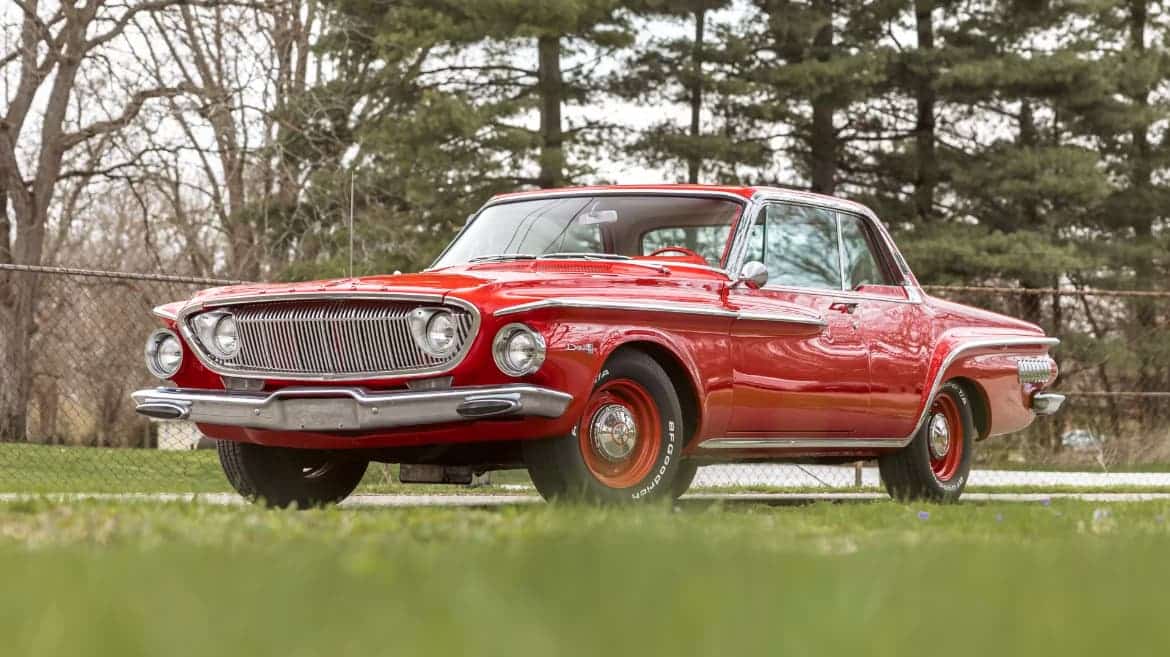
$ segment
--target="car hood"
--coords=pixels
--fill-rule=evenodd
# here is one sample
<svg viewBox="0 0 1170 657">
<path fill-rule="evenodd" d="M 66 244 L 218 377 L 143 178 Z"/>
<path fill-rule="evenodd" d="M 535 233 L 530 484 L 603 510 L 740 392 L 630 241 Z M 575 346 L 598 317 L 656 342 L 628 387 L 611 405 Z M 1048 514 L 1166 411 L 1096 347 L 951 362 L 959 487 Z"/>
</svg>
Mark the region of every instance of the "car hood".
<svg viewBox="0 0 1170 657">
<path fill-rule="evenodd" d="M 661 298 L 676 301 L 715 301 L 729 279 L 723 271 L 686 264 L 648 261 L 614 262 L 579 260 L 542 260 L 467 265 L 411 274 L 381 275 L 291 283 L 243 284 L 204 290 L 189 301 L 193 305 L 221 305 L 239 299 L 286 298 L 291 295 L 328 297 L 367 294 L 410 294 L 444 296 L 450 295 L 470 302 L 488 311 L 503 305 L 554 296 L 620 296 L 630 299 L 633 292 L 638 299 Z"/>
</svg>

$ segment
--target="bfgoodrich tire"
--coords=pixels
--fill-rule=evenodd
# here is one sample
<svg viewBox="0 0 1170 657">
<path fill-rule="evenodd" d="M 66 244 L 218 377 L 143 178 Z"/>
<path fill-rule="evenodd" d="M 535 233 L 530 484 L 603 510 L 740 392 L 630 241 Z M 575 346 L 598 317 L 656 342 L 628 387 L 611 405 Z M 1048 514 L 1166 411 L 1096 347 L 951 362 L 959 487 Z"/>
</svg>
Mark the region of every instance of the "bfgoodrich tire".
<svg viewBox="0 0 1170 657">
<path fill-rule="evenodd" d="M 654 359 L 639 351 L 628 350 L 618 352 L 605 364 L 576 427 L 570 435 L 551 439 L 528 441 L 524 444 L 524 457 L 535 487 L 547 499 L 563 499 L 607 503 L 628 503 L 670 498 L 680 469 L 684 421 L 677 393 L 670 378 Z"/>
<path fill-rule="evenodd" d="M 364 476 L 368 464 L 366 460 L 348 458 L 344 453 L 325 451 L 270 447 L 230 441 L 218 441 L 217 449 L 221 465 L 230 483 L 240 495 L 251 501 L 279 508 L 293 506 L 304 509 L 336 504 L 350 495 Z"/>
<path fill-rule="evenodd" d="M 672 497 L 676 499 L 682 496 L 689 490 L 697 473 L 698 465 L 695 461 L 686 460 L 682 462 L 672 484 Z"/>
<path fill-rule="evenodd" d="M 930 404 L 925 420 L 910 444 L 897 452 L 879 458 L 879 468 L 884 483 L 891 497 L 904 501 L 922 500 L 946 503 L 957 501 L 965 488 L 971 468 L 974 441 L 977 435 L 971 404 L 966 391 L 958 383 L 948 382 L 942 386 Z"/>
</svg>

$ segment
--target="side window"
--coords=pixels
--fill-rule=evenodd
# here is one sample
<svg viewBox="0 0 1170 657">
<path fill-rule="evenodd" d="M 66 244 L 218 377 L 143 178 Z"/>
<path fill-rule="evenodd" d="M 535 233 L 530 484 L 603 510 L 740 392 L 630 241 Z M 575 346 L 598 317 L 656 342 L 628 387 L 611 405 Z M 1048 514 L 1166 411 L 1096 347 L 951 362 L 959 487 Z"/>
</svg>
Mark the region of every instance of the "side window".
<svg viewBox="0 0 1170 657">
<path fill-rule="evenodd" d="M 825 209 L 795 205 L 773 204 L 765 207 L 758 217 L 749 239 L 747 259 L 761 261 L 769 271 L 769 285 L 838 290 L 842 288 L 836 217 L 835 212 Z"/>
<path fill-rule="evenodd" d="M 855 215 L 840 213 L 842 245 L 842 254 L 844 258 L 844 270 L 848 289 L 855 289 L 864 285 L 882 285 L 888 282 L 883 274 L 866 233 L 861 219 Z"/>
</svg>

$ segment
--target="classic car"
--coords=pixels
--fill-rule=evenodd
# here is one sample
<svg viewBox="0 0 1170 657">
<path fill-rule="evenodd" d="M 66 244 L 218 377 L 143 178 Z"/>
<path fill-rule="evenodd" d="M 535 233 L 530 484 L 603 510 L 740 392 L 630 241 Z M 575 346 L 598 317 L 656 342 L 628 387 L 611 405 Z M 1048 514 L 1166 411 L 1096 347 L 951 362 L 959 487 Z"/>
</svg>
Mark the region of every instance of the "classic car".
<svg viewBox="0 0 1170 657">
<path fill-rule="evenodd" d="M 139 413 L 154 418 L 190 420 L 215 441 L 226 477 L 243 496 L 275 506 L 314 506 L 340 501 L 354 490 L 371 462 L 399 464 L 403 482 L 467 482 L 475 473 L 523 467 L 543 497 L 614 503 L 666 499 L 684 494 L 702 464 L 744 462 L 845 463 L 876 459 L 889 494 L 900 499 L 957 500 L 966 485 L 977 441 L 1026 428 L 1036 415 L 1056 412 L 1065 398 L 1047 390 L 1058 374 L 1048 350 L 1059 342 L 1032 324 L 926 295 L 876 215 L 862 205 L 832 197 L 769 187 L 663 185 L 590 187 L 513 193 L 491 198 L 467 223 L 429 269 L 422 272 L 296 283 L 250 284 L 213 289 L 154 310 L 164 326 L 148 337 L 146 367 L 166 385 L 133 393 Z"/>
</svg>

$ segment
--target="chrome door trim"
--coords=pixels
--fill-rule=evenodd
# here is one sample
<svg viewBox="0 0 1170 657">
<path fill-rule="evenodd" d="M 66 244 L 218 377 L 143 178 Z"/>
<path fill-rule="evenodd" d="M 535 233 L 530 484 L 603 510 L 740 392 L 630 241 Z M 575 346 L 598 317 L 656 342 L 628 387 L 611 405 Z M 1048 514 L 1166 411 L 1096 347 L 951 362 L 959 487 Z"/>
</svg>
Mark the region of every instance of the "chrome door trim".
<svg viewBox="0 0 1170 657">
<path fill-rule="evenodd" d="M 775 322 L 815 326 L 821 328 L 825 328 L 828 326 L 827 321 L 820 317 L 816 317 L 775 313 L 744 311 L 740 311 L 737 315 L 737 320 L 744 321 L 752 321 Z"/>
<path fill-rule="evenodd" d="M 298 292 L 230 295 L 187 304 L 178 313 L 175 321 L 184 340 L 201 364 L 216 374 L 249 379 L 270 379 L 320 382 L 335 381 L 355 381 L 402 380 L 439 375 L 451 371 L 463 362 L 477 338 L 481 324 L 481 314 L 474 304 L 457 297 L 441 294 L 358 291 L 346 292 L 331 291 L 327 292 Z M 187 320 L 193 314 L 208 309 L 245 304 L 292 301 L 324 301 L 366 300 L 399 301 L 455 305 L 467 311 L 473 317 L 469 333 L 470 337 L 450 361 L 438 367 L 401 373 L 375 372 L 335 374 L 313 374 L 277 371 L 256 372 L 221 366 L 212 359 L 189 327 Z"/>
<path fill-rule="evenodd" d="M 847 438 L 777 437 L 751 438 L 710 438 L 698 444 L 698 448 L 709 449 L 796 448 L 808 448 L 845 449 L 854 448 L 867 449 L 902 448 L 909 444 L 920 430 L 929 413 L 930 404 L 943 384 L 943 377 L 950 366 L 964 353 L 972 350 L 1029 346 L 1042 346 L 1051 347 L 1060 344 L 1059 338 L 1041 336 L 1032 337 L 988 338 L 972 340 L 961 344 L 952 349 L 937 370 L 929 394 L 925 396 L 922 409 L 914 428 L 907 436 L 900 438 L 877 438 L 863 437 L 851 439 Z"/>
</svg>

